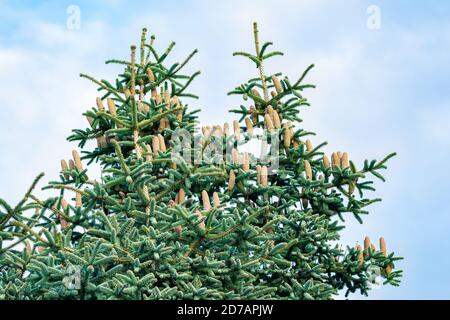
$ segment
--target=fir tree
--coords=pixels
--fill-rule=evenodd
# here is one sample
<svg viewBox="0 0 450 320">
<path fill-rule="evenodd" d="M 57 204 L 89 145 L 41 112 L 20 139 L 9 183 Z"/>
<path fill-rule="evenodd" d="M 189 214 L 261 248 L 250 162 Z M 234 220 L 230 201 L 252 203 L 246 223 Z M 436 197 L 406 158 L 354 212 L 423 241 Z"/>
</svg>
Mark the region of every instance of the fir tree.
<svg viewBox="0 0 450 320">
<path fill-rule="evenodd" d="M 75 149 L 69 161 L 61 160 L 60 180 L 49 182 L 43 189 L 58 190 L 58 196 L 41 200 L 32 194 L 43 174 L 39 175 L 21 201 L 13 207 L 0 198 L 0 299 L 330 299 L 343 290 L 368 294 L 376 269 L 387 284 L 398 285 L 401 271 L 394 271 L 394 262 L 400 258 L 388 252 L 383 237 L 377 249 L 366 236 L 363 246 L 350 246 L 344 249 L 338 243 L 345 216 L 351 213 L 360 223 L 368 205 L 381 200 L 365 198 L 365 192 L 374 190 L 369 174 L 384 181 L 380 172 L 392 154 L 379 161 L 366 161 L 358 170 L 346 152 L 333 152 L 330 160 L 321 150 L 325 142 L 314 147 L 307 136 L 314 134 L 301 127 L 300 110 L 308 104 L 303 92 L 314 86 L 304 82 L 313 64 L 294 82 L 280 74 L 266 75 L 264 69 L 265 60 L 283 53 L 275 51 L 269 52 L 270 41 L 260 45 L 256 23 L 254 27 L 255 54 L 240 52 L 234 54 L 249 58 L 258 70 L 258 76 L 239 86 L 228 94 L 241 95 L 245 105 L 234 111 L 241 118 L 229 128 L 228 124 L 199 128 L 196 110 L 190 110 L 185 101 L 196 96 L 186 91 L 189 85 L 200 72 L 185 76 L 181 71 L 197 51 L 192 52 L 183 63 L 165 64 L 175 42 L 160 54 L 154 48 L 154 35 L 147 41 L 145 28 L 142 33 L 139 51 L 132 45 L 130 61 L 111 60 L 106 62 L 123 65 L 124 70 L 113 83 L 80 74 L 96 84 L 100 93 L 95 106 L 83 113 L 90 125 L 85 129 L 75 129 L 67 140 L 77 141 L 82 157 Z M 238 149 L 255 136 L 268 140 L 262 159 Z M 173 150 L 182 144 L 193 154 L 204 155 L 211 145 L 220 146 L 219 152 L 196 161 L 174 156 Z M 102 176 L 96 180 L 90 179 L 87 167 L 94 162 L 100 164 Z M 186 142 L 172 137 L 180 129 L 193 136 L 201 132 L 199 139 Z M 278 168 L 270 168 L 263 158 L 273 160 L 269 154 L 276 148 Z M 98 146 L 90 151 L 85 142 L 95 138 Z"/>
</svg>

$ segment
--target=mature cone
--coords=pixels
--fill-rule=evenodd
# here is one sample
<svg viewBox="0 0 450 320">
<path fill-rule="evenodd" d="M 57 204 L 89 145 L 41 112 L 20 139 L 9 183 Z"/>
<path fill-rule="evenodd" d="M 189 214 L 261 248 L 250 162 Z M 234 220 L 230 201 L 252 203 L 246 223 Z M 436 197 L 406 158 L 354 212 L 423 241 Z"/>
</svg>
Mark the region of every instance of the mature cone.
<svg viewBox="0 0 450 320">
<path fill-rule="evenodd" d="M 215 208 L 216 206 L 216 208 L 220 206 L 220 201 L 219 196 L 217 192 L 214 192 L 213 195 L 213 203 Z"/>
<path fill-rule="evenodd" d="M 364 249 L 366 258 L 368 255 L 369 257 L 369 249 L 371 246 L 370 238 L 369 237 L 365 237 L 364 242 Z"/>
<path fill-rule="evenodd" d="M 205 189 L 204 191 L 203 189 L 202 193 L 202 197 L 203 207 L 205 211 L 207 211 L 211 209 L 211 206 L 209 196 Z"/>
<path fill-rule="evenodd" d="M 261 167 L 260 182 L 262 186 L 267 186 L 268 184 L 268 171 L 266 166 L 263 166 Z"/>
<path fill-rule="evenodd" d="M 272 80 L 274 84 L 276 90 L 278 94 L 282 92 L 283 91 L 282 88 L 281 84 L 278 78 L 274 75 L 272 76 Z"/>
<path fill-rule="evenodd" d="M 236 177 L 235 178 L 235 174 L 233 170 L 230 170 L 229 177 L 228 186 L 228 190 L 230 191 L 234 189 Z"/>
<path fill-rule="evenodd" d="M 248 135 L 252 136 L 253 134 L 253 125 L 250 119 L 249 118 L 245 118 L 245 121 Z"/>
<path fill-rule="evenodd" d="M 83 169 L 83 168 L 80 157 L 77 151 L 75 150 L 73 150 L 72 153 L 74 163 L 76 168 L 80 171 L 84 170 Z"/>
<path fill-rule="evenodd" d="M 308 162 L 310 161 L 304 160 L 304 165 L 306 177 L 310 180 L 313 178 L 313 175 L 310 163 Z"/>
<path fill-rule="evenodd" d="M 310 139 L 306 140 L 305 145 L 306 145 L 306 149 L 309 153 L 310 152 L 313 150 L 313 146 L 310 140 L 308 140 Z"/>
<path fill-rule="evenodd" d="M 323 155 L 323 164 L 325 168 L 330 168 L 331 165 L 329 160 L 327 156 L 325 155 Z"/>
<path fill-rule="evenodd" d="M 63 158 L 61 161 L 61 169 L 65 178 L 65 179 L 69 179 L 69 174 L 65 173 L 69 169 L 67 163 Z"/>
</svg>

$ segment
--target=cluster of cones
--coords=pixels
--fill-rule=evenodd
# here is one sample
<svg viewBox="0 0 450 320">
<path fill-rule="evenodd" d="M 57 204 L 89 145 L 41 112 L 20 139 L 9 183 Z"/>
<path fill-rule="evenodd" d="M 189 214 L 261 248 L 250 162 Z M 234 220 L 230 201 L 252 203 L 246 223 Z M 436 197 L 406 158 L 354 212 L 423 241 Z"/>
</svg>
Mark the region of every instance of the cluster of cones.
<svg viewBox="0 0 450 320">
<path fill-rule="evenodd" d="M 365 237 L 364 242 L 364 249 L 359 245 L 357 246 L 358 254 L 358 264 L 361 265 L 364 263 L 364 259 L 370 255 L 370 250 L 375 251 L 377 251 L 375 246 L 371 242 L 369 237 Z M 380 246 L 380 250 L 384 256 L 387 256 L 387 251 L 385 239 L 382 237 L 380 237 L 379 242 Z M 385 272 L 389 274 L 392 270 L 392 268 L 389 264 L 385 269 Z"/>
<path fill-rule="evenodd" d="M 169 89 L 165 90 L 161 86 L 158 91 L 155 87 L 151 92 L 151 99 L 155 100 L 156 106 L 164 102 L 169 111 L 173 106 L 176 108 L 181 107 L 180 101 L 177 95 L 171 96 Z M 167 117 L 165 117 L 160 120 L 160 123 L 158 131 L 161 132 L 165 129 L 170 127 L 170 123 Z M 151 68 L 147 68 L 147 76 L 149 81 L 152 86 L 155 81 L 155 77 Z M 149 108 L 148 106 L 138 102 L 138 110 L 141 111 L 148 112 Z M 175 112 L 178 122 L 182 122 L 182 111 L 179 110 Z M 159 112 L 163 112 L 163 108 L 159 108 Z M 141 92 L 141 98 L 143 101 L 143 95 Z M 143 88 L 143 86 L 140 87 Z"/>
<path fill-rule="evenodd" d="M 148 80 L 153 87 L 151 91 L 151 98 L 155 103 L 157 105 L 165 104 L 167 110 L 175 109 L 174 113 L 178 121 L 181 122 L 183 117 L 183 112 L 181 109 L 181 103 L 177 95 L 171 96 L 171 93 L 169 89 L 164 89 L 162 85 L 159 89 L 154 86 L 156 78 L 150 66 L 147 70 L 147 74 Z M 144 87 L 144 81 L 140 79 L 139 95 L 139 99 L 137 101 L 137 106 L 138 112 L 149 112 L 150 110 L 149 104 L 143 102 L 145 98 Z M 101 148 L 105 147 L 110 141 L 109 137 L 104 134 L 101 131 L 96 137 L 98 147 Z M 107 98 L 107 103 L 109 114 L 113 117 L 117 117 L 117 106 L 111 98 Z M 158 131 L 161 133 L 167 128 L 171 129 L 171 126 L 167 116 L 160 119 Z M 127 99 L 131 97 L 134 99 L 135 91 L 133 80 L 131 89 L 125 86 L 122 87 L 122 91 Z M 106 112 L 101 98 L 97 97 L 96 102 L 97 108 L 99 112 Z M 93 118 L 87 115 L 87 119 L 91 127 L 93 127 Z M 132 48 L 132 62 L 134 66 L 134 48 Z M 124 125 L 117 123 L 117 127 L 120 128 Z M 162 107 L 159 110 L 160 114 L 164 111 Z M 134 67 L 132 70 L 132 75 L 134 78 Z M 162 144 L 160 141 L 160 146 L 162 149 Z"/>
<path fill-rule="evenodd" d="M 347 167 L 349 167 L 349 160 L 348 153 L 339 151 L 337 152 L 333 152 L 331 156 L 331 164 L 329 158 L 325 155 L 324 155 L 322 160 L 325 168 L 328 168 L 333 167 L 331 168 L 337 167 L 341 169 L 343 169 Z"/>
<path fill-rule="evenodd" d="M 186 199 L 186 195 L 185 190 L 181 188 L 176 195 L 175 200 L 169 200 L 169 207 L 174 207 L 177 205 L 182 205 Z M 202 190 L 201 197 L 204 211 L 208 211 L 212 209 L 210 198 L 206 190 Z M 205 225 L 204 220 L 201 220 L 205 217 L 199 209 L 194 212 L 200 220 L 199 227 L 200 229 L 205 230 Z M 213 192 L 212 199 L 214 208 L 218 208 L 221 204 L 218 192 Z M 173 228 L 179 237 L 180 236 L 183 228 L 179 225 Z"/>
<path fill-rule="evenodd" d="M 69 171 L 73 170 L 76 168 L 79 172 L 83 171 L 83 167 L 80 156 L 76 150 L 72 150 L 72 158 L 74 159 L 69 159 L 68 163 L 63 158 L 60 162 L 61 166 L 61 171 L 63 175 L 66 179 L 70 179 Z M 75 192 L 75 208 L 82 208 L 82 196 L 80 192 Z M 61 215 L 58 215 L 62 228 L 66 230 L 69 224 Z M 61 206 L 65 212 L 68 207 L 68 202 L 63 198 L 61 198 Z M 55 203 L 55 209 L 57 204 Z"/>
<path fill-rule="evenodd" d="M 110 141 L 110 138 L 102 132 L 100 132 L 96 137 L 98 147 L 101 148 L 105 147 Z M 116 117 L 117 115 L 117 110 L 116 106 L 114 102 L 111 98 L 107 98 L 107 102 L 108 110 L 111 116 Z M 96 99 L 96 104 L 99 111 L 100 112 L 105 112 L 105 108 L 102 101 L 98 96 Z M 86 116 L 87 119 L 91 127 L 92 128 L 94 124 L 94 120 L 91 116 Z M 122 126 L 121 124 L 117 124 L 118 129 L 119 128 L 123 127 Z"/>
</svg>

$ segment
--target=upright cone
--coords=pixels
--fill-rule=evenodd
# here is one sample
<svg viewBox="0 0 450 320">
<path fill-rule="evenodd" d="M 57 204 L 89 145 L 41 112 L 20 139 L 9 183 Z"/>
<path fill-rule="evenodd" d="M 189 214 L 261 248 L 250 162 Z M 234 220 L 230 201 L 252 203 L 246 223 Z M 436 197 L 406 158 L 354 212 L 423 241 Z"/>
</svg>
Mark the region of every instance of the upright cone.
<svg viewBox="0 0 450 320">
<path fill-rule="evenodd" d="M 207 192 L 205 191 L 207 190 L 203 190 L 202 193 L 202 199 L 204 210 L 207 211 L 211 209 L 211 206 L 209 196 Z"/>
<path fill-rule="evenodd" d="M 279 79 L 274 75 L 271 77 L 275 88 L 277 93 L 279 94 L 283 91 L 282 88 L 281 81 L 280 83 Z"/>
<path fill-rule="evenodd" d="M 253 126 L 252 122 L 249 118 L 245 118 L 245 122 L 247 130 L 247 134 L 250 136 L 254 135 L 253 134 Z"/>
<path fill-rule="evenodd" d="M 82 197 L 81 193 L 77 192 L 76 193 L 76 202 L 75 207 L 80 208 L 82 207 Z"/>
<path fill-rule="evenodd" d="M 200 219 L 204 218 L 203 214 L 199 211 L 197 210 L 193 213 L 197 215 L 198 219 Z M 200 222 L 198 226 L 199 226 L 200 229 L 205 230 L 205 224 L 204 220 Z"/>
<path fill-rule="evenodd" d="M 286 122 L 283 126 L 284 126 L 283 139 L 283 143 L 286 148 L 289 148 L 291 143 L 291 134 L 289 126 Z"/>
<path fill-rule="evenodd" d="M 272 130 L 274 127 L 272 119 L 269 114 L 265 114 L 264 118 L 265 120 L 265 128 L 268 130 Z"/>
<path fill-rule="evenodd" d="M 223 126 L 223 134 L 225 135 L 229 135 L 229 125 L 226 121 Z"/>
<path fill-rule="evenodd" d="M 340 168 L 340 159 L 337 153 L 333 152 L 331 158 L 332 167 L 334 168 L 336 167 Z"/>
<path fill-rule="evenodd" d="M 105 110 L 105 108 L 104 108 L 102 100 L 98 97 L 96 99 L 96 103 L 99 111 L 104 112 Z"/>
<path fill-rule="evenodd" d="M 275 109 L 272 113 L 273 124 L 276 129 L 280 129 L 281 127 L 281 123 L 279 115 L 277 111 Z"/>
<path fill-rule="evenodd" d="M 155 77 L 153 71 L 152 72 L 151 68 L 147 68 L 147 76 L 150 83 L 153 83 L 155 81 Z"/>
<path fill-rule="evenodd" d="M 361 246 L 359 245 L 357 246 L 358 254 L 358 258 L 357 256 L 358 261 L 358 265 L 362 266 L 361 265 L 363 264 L 364 260 L 363 250 Z"/>
<path fill-rule="evenodd" d="M 160 141 L 158 137 L 156 136 L 155 135 L 152 139 L 152 146 L 153 154 L 154 156 L 158 155 L 158 153 L 160 149 Z"/>
<path fill-rule="evenodd" d="M 73 149 L 72 154 L 75 166 L 80 172 L 81 170 L 82 172 L 83 168 L 80 157 L 77 151 Z"/>
<path fill-rule="evenodd" d="M 236 140 L 240 140 L 240 129 L 239 122 L 236 120 L 234 120 L 233 123 L 234 130 L 234 134 L 236 138 Z"/>
<path fill-rule="evenodd" d="M 261 182 L 261 169 L 262 169 L 261 165 L 257 165 L 256 167 L 257 177 L 257 183 L 260 184 Z"/>
<path fill-rule="evenodd" d="M 261 174 L 260 181 L 262 186 L 267 186 L 268 184 L 268 173 L 267 166 L 262 166 L 261 169 Z"/>
<path fill-rule="evenodd" d="M 380 244 L 380 250 L 383 254 L 383 255 L 387 257 L 387 249 L 385 239 L 382 237 L 381 236 L 379 240 Z M 393 266 L 389 265 L 385 268 L 386 273 L 388 274 L 392 272 L 392 267 Z"/>
<path fill-rule="evenodd" d="M 63 172 L 69 171 L 68 170 L 68 166 L 66 160 L 62 159 L 61 162 L 61 169 L 63 173 L 63 175 L 65 179 L 69 179 L 69 174 Z"/>
<path fill-rule="evenodd" d="M 243 156 L 243 170 L 244 172 L 248 172 L 250 167 L 249 164 L 249 157 L 248 153 L 245 152 Z"/>
<path fill-rule="evenodd" d="M 233 170 L 230 170 L 229 177 L 228 186 L 228 190 L 231 191 L 234 189 L 235 183 L 235 178 L 236 180 L 235 174 Z"/>
<path fill-rule="evenodd" d="M 330 161 L 326 155 L 323 155 L 322 162 L 323 160 L 323 164 L 325 168 L 329 168 L 331 166 Z"/>
<path fill-rule="evenodd" d="M 364 240 L 364 248 L 366 258 L 368 255 L 369 257 L 369 249 L 371 245 L 370 238 L 366 236 Z"/>
<path fill-rule="evenodd" d="M 164 137 L 160 134 L 158 134 L 159 146 L 159 147 L 162 152 L 166 152 L 166 147 Z"/>
<path fill-rule="evenodd" d="M 342 155 L 341 160 L 340 158 L 341 162 L 341 168 L 343 169 L 347 167 L 349 167 L 349 161 L 347 152 L 344 152 Z"/>
<path fill-rule="evenodd" d="M 310 152 L 313 150 L 313 146 L 310 140 L 308 138 L 305 143 L 306 147 L 306 149 L 309 153 Z"/>
<path fill-rule="evenodd" d="M 305 172 L 307 179 L 312 180 L 313 175 L 312 172 L 311 166 L 308 160 L 303 160 L 304 164 Z"/>
<path fill-rule="evenodd" d="M 185 200 L 185 193 L 184 189 L 181 188 L 178 193 L 177 195 L 178 197 L 178 204 L 180 204 L 184 202 Z"/>
<path fill-rule="evenodd" d="M 220 206 L 220 201 L 219 196 L 217 192 L 214 192 L 213 195 L 213 203 L 215 208 L 216 206 L 216 208 Z"/>
</svg>

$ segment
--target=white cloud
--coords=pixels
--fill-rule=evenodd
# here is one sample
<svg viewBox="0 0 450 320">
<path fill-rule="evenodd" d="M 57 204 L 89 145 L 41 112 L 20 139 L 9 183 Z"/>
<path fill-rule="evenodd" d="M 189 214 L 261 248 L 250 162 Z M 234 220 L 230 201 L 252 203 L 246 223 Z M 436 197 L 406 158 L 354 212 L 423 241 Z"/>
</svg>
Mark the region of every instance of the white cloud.
<svg viewBox="0 0 450 320">
<path fill-rule="evenodd" d="M 86 70 L 98 72 L 103 65 L 98 66 L 99 54 L 107 49 L 104 30 L 100 23 L 88 24 L 84 35 L 66 30 L 64 26 L 55 25 L 43 22 L 31 22 L 27 25 L 28 37 L 37 48 L 0 48 L 0 66 L 3 71 L 0 75 L 2 111 L 8 121 L 4 121 L 2 131 L 9 133 L 1 135 L 0 142 L 3 150 L 11 150 L 0 159 L 2 185 L 0 195 L 8 200 L 17 200 L 24 192 L 35 175 L 42 171 L 47 173 L 46 181 L 57 178 L 59 170 L 59 159 L 70 156 L 70 151 L 75 145 L 64 140 L 70 133 L 70 128 L 86 127 L 86 121 L 80 114 L 94 104 L 96 92 L 95 87 L 87 81 L 79 78 L 80 71 Z"/>
</svg>

